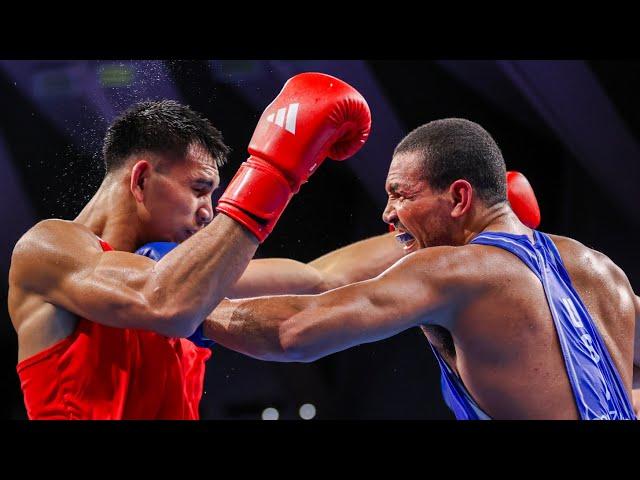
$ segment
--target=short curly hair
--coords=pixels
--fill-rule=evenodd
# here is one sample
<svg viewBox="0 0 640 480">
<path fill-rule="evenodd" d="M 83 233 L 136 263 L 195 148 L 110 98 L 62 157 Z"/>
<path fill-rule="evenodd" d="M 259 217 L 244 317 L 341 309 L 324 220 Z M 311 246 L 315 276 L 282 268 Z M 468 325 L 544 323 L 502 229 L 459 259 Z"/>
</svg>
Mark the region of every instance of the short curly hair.
<svg viewBox="0 0 640 480">
<path fill-rule="evenodd" d="M 457 179 L 467 180 L 488 207 L 507 199 L 506 174 L 506 165 L 499 147 L 491 136 L 483 127 L 469 120 L 457 118 L 449 118 L 430 122 L 411 131 L 398 145 L 394 151 L 394 156 L 403 153 L 417 153 L 421 155 L 424 168 L 424 177 L 432 189 L 441 191 L 447 188 Z"/>
</svg>

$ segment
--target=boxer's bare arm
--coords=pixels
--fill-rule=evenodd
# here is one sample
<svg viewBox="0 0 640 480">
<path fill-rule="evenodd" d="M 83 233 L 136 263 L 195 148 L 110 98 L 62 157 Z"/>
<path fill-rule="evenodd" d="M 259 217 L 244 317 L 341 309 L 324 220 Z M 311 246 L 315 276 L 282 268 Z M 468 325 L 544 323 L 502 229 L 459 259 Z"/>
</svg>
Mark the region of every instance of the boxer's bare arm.
<svg viewBox="0 0 640 480">
<path fill-rule="evenodd" d="M 326 286 L 325 290 L 372 278 L 378 275 L 395 263 L 405 255 L 402 247 L 395 239 L 396 232 L 382 235 L 359 241 L 329 253 L 309 263 L 314 268 L 322 273 Z"/>
<path fill-rule="evenodd" d="M 236 284 L 232 287 L 227 295 L 230 298 L 243 298 L 268 295 L 319 293 L 351 283 L 375 277 L 405 255 L 402 248 L 395 239 L 395 234 L 390 233 L 373 237 L 342 247 L 306 264 L 289 259 L 274 258 L 252 260 Z"/>
<path fill-rule="evenodd" d="M 95 235 L 84 226 L 72 222 L 57 220 L 46 220 L 36 225 L 19 240 L 13 252 L 10 273 L 10 287 L 40 296 L 43 300 L 87 319 L 110 326 L 149 329 L 168 336 L 188 336 L 224 296 L 246 267 L 259 244 L 254 236 L 226 215 L 218 215 L 211 224 L 173 250 L 157 263 L 138 255 L 117 251 L 103 252 Z M 10 305 L 10 309 L 17 309 L 19 305 Z"/>
<path fill-rule="evenodd" d="M 207 337 L 233 350 L 264 360 L 308 362 L 355 345 L 384 339 L 418 324 L 439 322 L 450 303 L 459 301 L 475 289 L 464 277 L 472 263 L 468 252 L 450 247 L 432 247 L 409 255 L 375 278 L 348 285 L 317 295 L 296 296 L 292 295 L 223 301 L 205 321 L 204 332 Z"/>
</svg>

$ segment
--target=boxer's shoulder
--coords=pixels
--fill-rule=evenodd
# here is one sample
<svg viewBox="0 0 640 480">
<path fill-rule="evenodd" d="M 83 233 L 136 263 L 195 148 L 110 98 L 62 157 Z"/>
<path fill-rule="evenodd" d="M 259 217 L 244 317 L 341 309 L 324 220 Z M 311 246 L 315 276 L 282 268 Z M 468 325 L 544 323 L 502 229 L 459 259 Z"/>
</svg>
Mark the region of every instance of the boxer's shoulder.
<svg viewBox="0 0 640 480">
<path fill-rule="evenodd" d="M 628 282 L 626 275 L 622 269 L 612 260 L 605 254 L 574 239 L 557 235 L 549 235 L 560 253 L 562 260 L 571 276 L 580 276 L 584 275 L 598 277 L 626 283 Z"/>
<path fill-rule="evenodd" d="M 472 245 L 462 246 L 438 246 L 421 249 L 408 255 L 402 260 L 408 268 L 417 268 L 432 284 L 436 282 L 445 287 L 455 286 L 456 288 L 473 287 L 485 284 L 493 270 L 497 274 L 504 273 L 503 269 L 495 259 L 494 255 L 502 252 L 487 247 Z M 475 247 L 483 247 L 481 250 Z"/>
<path fill-rule="evenodd" d="M 46 219 L 39 222 L 25 232 L 17 242 L 14 248 L 14 257 L 19 257 L 30 252 L 35 251 L 41 252 L 50 249 L 54 249 L 59 252 L 63 251 L 66 247 L 73 249 L 73 253 L 78 253 L 76 249 L 80 246 L 86 246 L 100 251 L 100 245 L 96 236 L 90 229 L 83 225 L 76 222 L 58 219 Z"/>
<path fill-rule="evenodd" d="M 57 271 L 64 272 L 66 266 L 79 264 L 88 254 L 101 252 L 102 250 L 98 237 L 85 226 L 75 222 L 55 219 L 48 219 L 39 222 L 21 236 L 15 245 L 12 253 L 9 274 L 9 284 L 15 287 L 22 287 L 26 288 L 35 283 L 56 277 L 53 272 Z"/>
<path fill-rule="evenodd" d="M 66 263 L 65 257 L 75 257 L 80 253 L 79 244 L 86 242 L 88 247 L 91 240 L 100 248 L 96 237 L 85 227 L 73 222 L 55 219 L 48 219 L 39 222 L 26 232 L 16 244 L 13 251 L 9 274 L 8 306 L 12 323 L 18 335 L 19 349 L 19 359 L 23 359 L 35 354 L 70 334 L 74 330 L 77 320 L 71 313 L 45 300 L 40 293 L 45 290 L 50 279 L 56 276 L 50 273 Z M 75 238 L 74 242 L 68 241 Z"/>
<path fill-rule="evenodd" d="M 600 305 L 608 310 L 615 306 L 619 313 L 632 307 L 633 290 L 626 274 L 618 265 L 606 255 L 571 238 L 554 235 L 549 235 L 558 249 L 564 265 L 571 279 L 572 283 L 588 306 Z"/>
<path fill-rule="evenodd" d="M 77 222 L 73 221 L 52 218 L 41 220 L 25 232 L 24 236 L 34 237 L 36 238 L 54 235 L 54 236 L 71 234 L 75 235 L 79 235 L 83 238 L 92 238 L 95 242 L 95 236 L 89 228 Z"/>
<path fill-rule="evenodd" d="M 455 247 L 454 258 L 446 274 L 453 284 L 466 285 L 469 292 L 474 292 L 478 294 L 491 296 L 509 290 L 530 291 L 539 285 L 539 279 L 533 271 L 515 255 L 509 251 L 491 245 L 475 244 L 470 243 L 459 247 Z"/>
</svg>

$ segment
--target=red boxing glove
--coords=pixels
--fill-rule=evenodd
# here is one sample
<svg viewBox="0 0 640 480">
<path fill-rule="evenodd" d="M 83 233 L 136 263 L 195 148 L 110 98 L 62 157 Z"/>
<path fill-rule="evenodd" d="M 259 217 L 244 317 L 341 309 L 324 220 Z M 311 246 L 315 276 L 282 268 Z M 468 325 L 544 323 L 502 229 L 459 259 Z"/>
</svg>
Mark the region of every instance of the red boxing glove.
<svg viewBox="0 0 640 480">
<path fill-rule="evenodd" d="M 216 211 L 225 213 L 252 231 L 261 242 L 268 236 L 293 195 L 324 160 L 327 156 L 335 160 L 344 160 L 356 153 L 364 144 L 370 131 L 371 115 L 366 101 L 353 87 L 334 77 L 319 73 L 303 73 L 289 79 L 278 96 L 264 111 L 253 134 L 248 150 L 251 156 L 242 164 L 219 201 Z"/>
<path fill-rule="evenodd" d="M 522 223 L 528 227 L 534 229 L 538 227 L 541 220 L 541 216 L 537 200 L 529 182 L 523 174 L 515 171 L 507 171 L 507 192 L 508 200 L 513 211 Z"/>
</svg>

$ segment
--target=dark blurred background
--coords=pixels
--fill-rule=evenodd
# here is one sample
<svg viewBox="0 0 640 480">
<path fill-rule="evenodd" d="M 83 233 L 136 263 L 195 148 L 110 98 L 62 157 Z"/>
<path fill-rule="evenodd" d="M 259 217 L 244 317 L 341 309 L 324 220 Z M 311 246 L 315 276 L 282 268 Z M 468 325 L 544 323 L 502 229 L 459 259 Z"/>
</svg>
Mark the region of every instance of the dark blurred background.
<svg viewBox="0 0 640 480">
<path fill-rule="evenodd" d="M 17 61 L 0 61 L 0 166 L 2 173 L 0 256 L 4 312 L 0 328 L 0 419 L 26 419 L 16 370 L 17 342 L 7 311 L 7 276 L 12 248 L 19 237 L 38 220 L 50 217 L 73 219 L 97 189 L 104 173 L 99 149 L 107 126 L 122 110 L 139 100 L 169 98 L 188 104 L 211 120 L 233 149 L 230 164 L 222 169 L 222 183 L 215 200 L 246 155 L 246 148 L 258 118 L 289 77 L 306 70 L 334 74 L 360 90 L 372 109 L 373 125 L 370 140 L 354 158 L 344 163 L 327 161 L 294 198 L 273 233 L 260 248 L 257 257 L 287 257 L 306 262 L 346 244 L 387 231 L 380 218 L 386 199 L 384 183 L 393 148 L 411 129 L 436 118 L 461 117 L 478 122 L 492 134 L 503 151 L 508 169 L 523 171 L 535 189 L 542 210 L 542 231 L 570 236 L 604 253 L 625 270 L 636 291 L 640 291 L 640 258 L 636 250 L 640 219 L 635 210 L 640 206 L 640 93 L 640 61 L 495 61 L 491 60 L 413 61 L 279 60 L 167 61 Z M 415 328 L 384 341 L 365 345 L 307 364 L 281 364 L 258 361 L 217 346 L 208 365 L 201 411 L 202 419 L 259 419 L 268 416 L 294 420 L 302 416 L 317 419 L 453 419 L 441 398 L 438 367 L 421 332 Z"/>
</svg>

